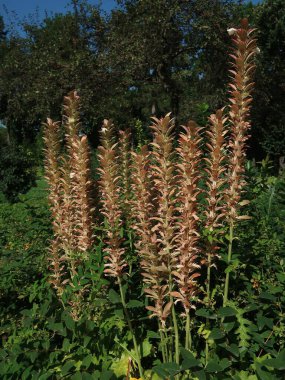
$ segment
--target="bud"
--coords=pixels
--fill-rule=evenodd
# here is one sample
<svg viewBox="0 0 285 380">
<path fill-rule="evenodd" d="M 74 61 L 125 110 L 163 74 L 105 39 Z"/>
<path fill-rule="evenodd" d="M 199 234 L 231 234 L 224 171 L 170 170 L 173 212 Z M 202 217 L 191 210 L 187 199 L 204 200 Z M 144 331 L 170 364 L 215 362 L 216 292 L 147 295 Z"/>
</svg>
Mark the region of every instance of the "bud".
<svg viewBox="0 0 285 380">
<path fill-rule="evenodd" d="M 234 28 L 231 28 L 227 29 L 227 31 L 230 36 L 234 35 L 237 31 L 238 30 Z"/>
</svg>

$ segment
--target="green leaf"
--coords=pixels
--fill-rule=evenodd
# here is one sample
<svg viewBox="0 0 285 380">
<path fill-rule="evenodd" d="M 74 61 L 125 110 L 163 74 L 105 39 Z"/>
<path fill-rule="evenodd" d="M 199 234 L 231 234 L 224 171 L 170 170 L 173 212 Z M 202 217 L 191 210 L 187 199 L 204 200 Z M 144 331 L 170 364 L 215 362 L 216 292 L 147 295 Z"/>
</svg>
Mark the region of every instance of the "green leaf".
<svg viewBox="0 0 285 380">
<path fill-rule="evenodd" d="M 70 347 L 70 343 L 69 339 L 65 338 L 63 342 L 62 347 L 65 352 L 68 352 Z"/>
<path fill-rule="evenodd" d="M 276 276 L 279 282 L 280 281 L 281 282 L 285 282 L 285 274 L 283 273 L 277 273 Z"/>
<path fill-rule="evenodd" d="M 152 331 L 147 331 L 147 337 L 149 338 L 156 339 L 160 339 L 160 337 L 159 333 Z"/>
<path fill-rule="evenodd" d="M 34 363 L 36 359 L 39 355 L 40 354 L 36 351 L 31 351 L 27 353 L 27 355 L 30 359 L 32 363 Z"/>
<path fill-rule="evenodd" d="M 134 308 L 143 307 L 144 305 L 144 303 L 140 301 L 136 300 L 130 300 L 127 304 L 127 308 Z"/>
<path fill-rule="evenodd" d="M 94 380 L 94 377 L 90 374 L 86 372 L 82 372 L 81 374 L 82 376 L 82 380 Z"/>
<path fill-rule="evenodd" d="M 145 339 L 142 344 L 141 351 L 142 351 L 141 353 L 142 357 L 146 357 L 150 355 L 151 353 L 152 348 L 152 344 L 150 343 L 148 339 Z"/>
<path fill-rule="evenodd" d="M 92 362 L 93 357 L 92 356 L 90 353 L 89 355 L 85 356 L 82 362 L 82 366 L 84 366 L 87 370 Z"/>
<path fill-rule="evenodd" d="M 235 357 L 239 357 L 240 353 L 239 348 L 236 344 L 232 344 L 228 345 L 227 343 L 223 343 L 218 345 L 221 347 L 222 347 L 235 356 Z"/>
<path fill-rule="evenodd" d="M 202 309 L 198 309 L 196 312 L 196 316 L 199 316 L 211 319 L 216 319 L 216 316 L 211 310 L 203 308 Z"/>
<path fill-rule="evenodd" d="M 92 302 L 94 306 L 95 306 L 99 307 L 104 305 L 108 302 L 107 301 L 106 299 L 95 298 Z"/>
<path fill-rule="evenodd" d="M 62 367 L 61 370 L 61 374 L 62 376 L 66 376 L 69 372 L 72 367 L 75 367 L 75 361 L 73 360 L 69 360 L 71 361 L 67 361 Z"/>
<path fill-rule="evenodd" d="M 277 380 L 277 378 L 272 374 L 268 372 L 263 370 L 261 365 L 260 364 L 256 362 L 255 364 L 256 368 L 257 375 L 258 375 L 260 380 Z"/>
<path fill-rule="evenodd" d="M 276 301 L 276 297 L 273 295 L 267 292 L 261 292 L 259 297 L 263 299 L 264 299 L 272 301 Z"/>
<path fill-rule="evenodd" d="M 276 358 L 270 359 L 266 359 L 261 363 L 267 366 L 271 367 L 278 370 L 285 370 L 285 349 L 283 349 L 277 356 Z"/>
<path fill-rule="evenodd" d="M 112 364 L 111 368 L 114 372 L 117 377 L 124 376 L 127 372 L 129 360 L 129 356 L 128 353 L 124 352 L 123 352 L 120 358 L 121 359 L 114 360 Z"/>
<path fill-rule="evenodd" d="M 80 372 L 76 372 L 75 374 L 71 376 L 71 380 L 82 380 L 82 376 Z"/>
<path fill-rule="evenodd" d="M 172 377 L 179 373 L 180 371 L 180 367 L 178 364 L 174 363 L 165 363 L 154 367 L 153 370 L 153 371 L 164 379 L 165 379 L 170 376 Z"/>
<path fill-rule="evenodd" d="M 60 335 L 64 336 L 68 335 L 66 333 L 66 329 L 64 327 L 62 323 L 55 323 L 51 322 L 48 324 L 48 328 L 59 333 Z"/>
<path fill-rule="evenodd" d="M 116 315 L 119 319 L 124 320 L 125 320 L 124 312 L 123 309 L 119 308 L 116 308 L 114 311 L 114 315 Z"/>
<path fill-rule="evenodd" d="M 229 317 L 234 316 L 238 313 L 237 312 L 234 308 L 227 306 L 226 307 L 222 307 L 218 310 L 217 315 L 220 317 Z"/>
<path fill-rule="evenodd" d="M 31 372 L 32 366 L 29 366 L 31 367 L 26 368 L 24 372 L 23 371 L 21 379 L 22 378 L 24 380 L 28 380 L 31 376 Z"/>
<path fill-rule="evenodd" d="M 53 374 L 49 371 L 39 376 L 38 380 L 45 380 L 49 379 L 52 375 Z"/>
<path fill-rule="evenodd" d="M 221 339 L 224 337 L 224 333 L 219 329 L 218 328 L 214 328 L 211 332 L 208 338 L 209 339 L 214 339 L 212 340 Z"/>
<path fill-rule="evenodd" d="M 113 289 L 110 289 L 109 294 L 108 292 L 108 297 L 111 302 L 111 303 L 116 304 L 120 303 L 121 302 L 121 298 L 119 294 Z"/>
<path fill-rule="evenodd" d="M 110 380 L 112 378 L 113 374 L 113 372 L 111 371 L 103 371 L 101 374 L 100 380 Z"/>
<path fill-rule="evenodd" d="M 204 370 L 199 370 L 201 371 L 193 372 L 193 375 L 199 379 L 200 380 L 206 380 L 206 374 Z"/>
<path fill-rule="evenodd" d="M 89 343 L 91 340 L 91 336 L 84 336 L 83 342 L 83 346 L 86 347 L 87 347 Z"/>
<path fill-rule="evenodd" d="M 184 349 L 186 348 L 181 347 L 180 350 L 183 359 L 182 364 L 182 369 L 184 370 L 201 365 L 200 361 L 194 357 L 194 356 L 191 351 Z"/>
<path fill-rule="evenodd" d="M 226 332 L 228 333 L 229 332 L 235 327 L 236 323 L 234 322 L 224 322 L 223 325 L 223 327 L 225 331 Z"/>
<path fill-rule="evenodd" d="M 231 362 L 229 359 L 225 358 L 223 358 L 219 363 L 219 364 L 222 368 L 224 370 L 229 367 L 230 367 L 232 363 Z"/>
<path fill-rule="evenodd" d="M 215 360 L 210 360 L 206 366 L 205 369 L 206 372 L 210 372 L 210 373 L 214 372 L 215 373 L 223 371 L 223 369 L 221 365 Z"/>
<path fill-rule="evenodd" d="M 259 314 L 257 317 L 257 323 L 259 330 L 263 329 L 264 326 L 266 326 L 270 329 L 274 328 L 273 327 L 273 320 L 264 316 Z"/>
<path fill-rule="evenodd" d="M 113 378 L 114 373 L 111 371 L 107 371 L 107 370 L 100 372 L 97 370 L 92 374 L 92 379 L 95 380 L 111 380 L 112 376 Z"/>
</svg>

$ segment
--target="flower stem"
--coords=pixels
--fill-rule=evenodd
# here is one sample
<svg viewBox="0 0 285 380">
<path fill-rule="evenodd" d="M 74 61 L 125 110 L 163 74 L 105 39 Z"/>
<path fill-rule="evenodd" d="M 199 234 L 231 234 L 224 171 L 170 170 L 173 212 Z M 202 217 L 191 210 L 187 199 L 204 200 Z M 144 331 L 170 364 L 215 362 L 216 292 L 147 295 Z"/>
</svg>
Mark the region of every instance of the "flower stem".
<svg viewBox="0 0 285 380">
<path fill-rule="evenodd" d="M 210 286 L 211 278 L 211 255 L 209 252 L 208 256 L 208 260 L 207 275 L 207 305 L 209 309 L 211 305 L 211 290 Z"/>
<path fill-rule="evenodd" d="M 232 250 L 234 235 L 234 222 L 232 219 L 230 222 L 229 235 L 228 254 L 227 262 L 228 264 L 228 269 L 232 258 Z M 226 274 L 224 291 L 223 304 L 224 308 L 225 307 L 228 301 L 229 283 L 230 274 L 229 269 Z"/>
<path fill-rule="evenodd" d="M 161 349 L 162 353 L 163 363 L 166 363 L 168 359 L 167 358 L 166 346 L 165 342 L 165 338 L 161 323 L 160 322 L 159 320 L 159 329 L 161 344 Z"/>
<path fill-rule="evenodd" d="M 192 340 L 190 328 L 190 311 L 188 311 L 186 317 L 185 337 L 185 349 L 190 350 L 192 345 Z"/>
<path fill-rule="evenodd" d="M 178 365 L 179 363 L 179 334 L 177 321 L 176 314 L 174 306 L 174 304 L 173 302 L 172 308 L 172 316 L 174 329 L 175 337 L 175 360 Z M 173 299 L 171 300 L 173 301 Z"/>
<path fill-rule="evenodd" d="M 126 305 L 124 293 L 122 287 L 121 279 L 119 277 L 118 279 L 119 286 L 120 292 L 121 300 L 124 312 L 129 329 L 132 336 L 134 347 L 136 355 L 139 372 L 141 379 L 144 380 L 143 371 L 141 363 L 141 358 L 140 353 L 138 347 L 137 341 L 135 335 L 132 325 L 129 313 Z"/>
</svg>

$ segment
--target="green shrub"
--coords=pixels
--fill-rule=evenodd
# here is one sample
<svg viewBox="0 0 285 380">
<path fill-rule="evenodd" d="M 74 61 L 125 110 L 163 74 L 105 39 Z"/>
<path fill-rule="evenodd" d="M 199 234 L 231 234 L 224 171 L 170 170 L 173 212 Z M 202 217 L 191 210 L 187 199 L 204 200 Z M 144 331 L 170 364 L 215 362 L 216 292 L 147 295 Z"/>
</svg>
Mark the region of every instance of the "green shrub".
<svg viewBox="0 0 285 380">
<path fill-rule="evenodd" d="M 18 199 L 18 195 L 22 193 L 23 194 L 25 193 L 34 185 L 36 177 L 36 172 L 35 163 L 31 152 L 21 147 L 8 146 L 0 147 L 0 190 L 4 195 L 9 202 L 14 202 Z"/>
</svg>

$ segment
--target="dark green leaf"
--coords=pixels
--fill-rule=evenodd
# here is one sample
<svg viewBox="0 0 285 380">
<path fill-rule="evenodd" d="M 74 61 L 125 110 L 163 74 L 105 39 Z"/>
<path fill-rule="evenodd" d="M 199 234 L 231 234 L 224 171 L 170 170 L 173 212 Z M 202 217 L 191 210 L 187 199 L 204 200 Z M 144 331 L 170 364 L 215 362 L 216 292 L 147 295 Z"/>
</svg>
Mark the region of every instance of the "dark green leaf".
<svg viewBox="0 0 285 380">
<path fill-rule="evenodd" d="M 236 322 L 224 322 L 223 325 L 223 327 L 225 331 L 226 332 L 228 333 L 229 332 L 233 329 L 236 324 Z"/>
<path fill-rule="evenodd" d="M 260 298 L 272 301 L 276 301 L 276 297 L 271 294 L 267 292 L 261 292 L 260 294 Z"/>
<path fill-rule="evenodd" d="M 210 360 L 206 366 L 205 369 L 206 372 L 211 372 L 209 373 L 215 372 L 213 373 L 220 372 L 223 370 L 223 369 L 221 365 L 215 360 Z"/>
<path fill-rule="evenodd" d="M 191 352 L 183 348 L 181 348 L 180 351 L 183 359 L 182 364 L 182 369 L 185 370 L 196 366 L 200 366 L 201 364 L 199 360 L 197 360 Z"/>
<path fill-rule="evenodd" d="M 215 319 L 216 317 L 216 316 L 212 311 L 208 309 L 202 308 L 203 309 L 199 309 L 196 311 L 196 315 L 199 316 L 211 319 Z"/>
<path fill-rule="evenodd" d="M 199 379 L 200 380 L 206 380 L 206 374 L 204 370 L 199 370 L 201 371 L 193 372 L 193 375 Z"/>
<path fill-rule="evenodd" d="M 73 360 L 69 360 L 71 361 L 68 361 L 62 366 L 61 371 L 62 376 L 66 376 L 69 372 L 71 368 L 75 366 L 75 361 Z"/>
<path fill-rule="evenodd" d="M 235 344 L 231 344 L 229 345 L 225 343 L 219 344 L 220 347 L 222 347 L 231 353 L 236 357 L 239 357 L 240 353 L 238 346 Z"/>
<path fill-rule="evenodd" d="M 154 372 L 165 379 L 168 376 L 173 376 L 180 372 L 180 367 L 178 364 L 174 363 L 165 363 L 154 367 L 153 370 Z"/>
<path fill-rule="evenodd" d="M 238 313 L 237 312 L 234 308 L 227 306 L 225 307 L 223 307 L 218 310 L 217 315 L 220 317 L 227 317 L 234 316 Z"/>
<path fill-rule="evenodd" d="M 119 294 L 113 289 L 110 289 L 109 294 L 108 292 L 108 297 L 111 302 L 111 303 L 116 304 L 121 302 L 121 298 Z"/>
<path fill-rule="evenodd" d="M 255 363 L 256 369 L 257 374 L 260 380 L 277 380 L 277 378 L 272 374 L 262 369 L 262 367 L 259 363 Z"/>
<path fill-rule="evenodd" d="M 135 308 L 142 307 L 144 306 L 143 302 L 136 300 L 130 300 L 127 304 L 127 308 Z"/>
<path fill-rule="evenodd" d="M 80 372 L 76 372 L 75 374 L 71 376 L 71 380 L 82 380 L 82 376 Z"/>
<path fill-rule="evenodd" d="M 277 356 L 276 358 L 271 359 L 267 359 L 262 362 L 262 364 L 263 364 L 270 367 L 274 368 L 278 370 L 285 370 L 285 349 L 283 349 Z"/>
<path fill-rule="evenodd" d="M 224 333 L 219 329 L 218 328 L 214 328 L 211 332 L 209 336 L 209 339 L 214 339 L 212 340 L 221 339 L 224 337 Z"/>
</svg>

